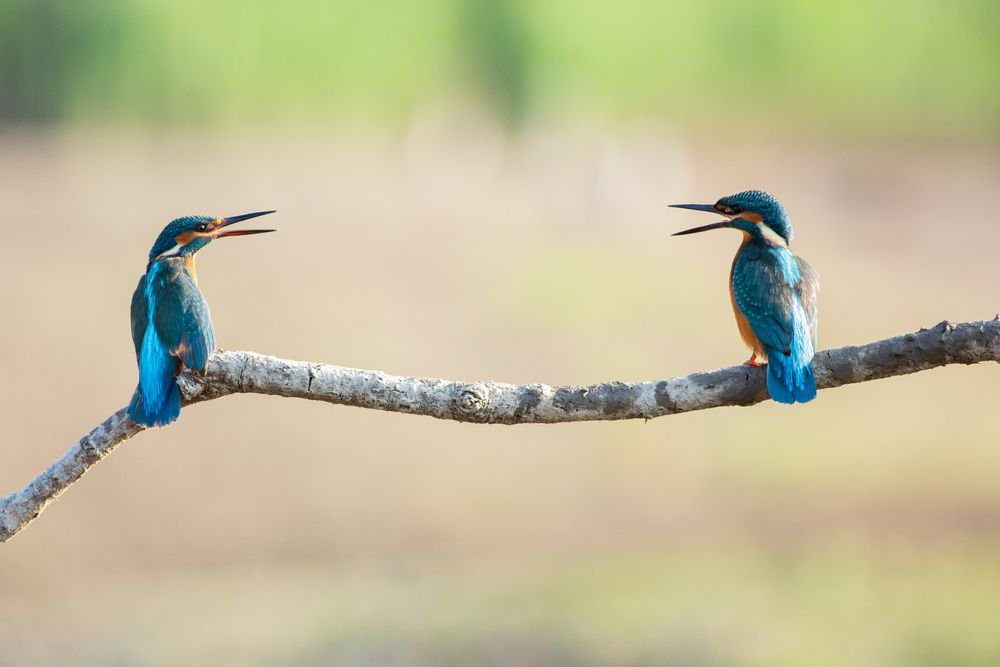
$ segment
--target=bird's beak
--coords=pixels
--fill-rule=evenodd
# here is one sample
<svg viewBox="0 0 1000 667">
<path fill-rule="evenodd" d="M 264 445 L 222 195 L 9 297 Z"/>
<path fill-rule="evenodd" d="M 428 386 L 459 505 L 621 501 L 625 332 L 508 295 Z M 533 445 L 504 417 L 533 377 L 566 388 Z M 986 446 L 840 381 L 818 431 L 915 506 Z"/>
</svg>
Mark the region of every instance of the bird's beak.
<svg viewBox="0 0 1000 667">
<path fill-rule="evenodd" d="M 672 234 L 672 236 L 677 236 L 698 233 L 715 229 L 728 228 L 731 224 L 731 220 L 727 219 L 720 222 L 697 227 Z M 669 206 L 673 207 L 712 213 L 720 214 L 713 204 L 675 204 Z"/>
<path fill-rule="evenodd" d="M 249 219 L 277 212 L 272 210 L 251 213 L 234 216 L 222 219 L 215 227 L 212 233 L 213 238 L 218 238 L 256 234 L 271 232 L 278 230 L 269 229 L 233 230 L 219 231 L 225 227 Z"/>
</svg>

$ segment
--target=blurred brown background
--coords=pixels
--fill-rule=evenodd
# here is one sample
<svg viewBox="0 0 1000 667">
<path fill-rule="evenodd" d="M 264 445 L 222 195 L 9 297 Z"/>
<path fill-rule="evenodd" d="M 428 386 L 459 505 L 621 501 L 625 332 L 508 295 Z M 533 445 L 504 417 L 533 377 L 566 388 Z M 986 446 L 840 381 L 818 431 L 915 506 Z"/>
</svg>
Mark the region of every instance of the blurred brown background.
<svg viewBox="0 0 1000 667">
<path fill-rule="evenodd" d="M 280 234 L 215 244 L 200 255 L 199 273 L 222 347 L 413 375 L 558 384 L 665 378 L 744 361 L 725 287 L 736 234 L 668 238 L 697 220 L 665 204 L 713 199 L 753 186 L 782 198 L 796 228 L 795 248 L 821 272 L 821 348 L 857 344 L 952 320 L 990 319 L 998 310 L 995 253 L 1000 234 L 990 215 L 1000 179 L 997 8 L 981 3 L 889 3 L 874 8 L 709 2 L 700 7 L 437 0 L 425 3 L 292 3 L 281 10 L 232 3 L 153 5 L 121 0 L 91 10 L 69 2 L 0 0 L 0 179 L 3 295 L 0 492 L 16 490 L 128 399 L 137 381 L 127 319 L 129 299 L 155 235 L 173 216 L 275 209 Z M 467 425 L 268 397 L 238 396 L 186 409 L 178 424 L 128 441 L 0 551 L 0 664 L 671 665 L 996 665 L 1000 658 L 1000 475 L 994 419 L 998 369 L 981 364 L 825 391 L 810 405 L 721 409 L 642 422 L 503 427 Z"/>
</svg>

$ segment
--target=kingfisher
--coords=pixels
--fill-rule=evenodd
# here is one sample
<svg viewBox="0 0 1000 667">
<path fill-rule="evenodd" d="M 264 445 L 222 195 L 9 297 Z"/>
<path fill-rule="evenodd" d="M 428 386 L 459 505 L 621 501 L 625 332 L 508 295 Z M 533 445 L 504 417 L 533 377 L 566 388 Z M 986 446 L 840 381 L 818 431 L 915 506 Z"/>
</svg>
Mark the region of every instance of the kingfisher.
<svg viewBox="0 0 1000 667">
<path fill-rule="evenodd" d="M 232 224 L 276 212 L 262 211 L 225 218 L 206 216 L 188 216 L 175 219 L 161 231 L 150 251 L 145 273 L 140 277 L 131 302 L 131 329 L 139 372 L 139 382 L 128 408 L 129 418 L 146 427 L 164 426 L 177 420 L 180 410 L 180 393 L 176 377 L 185 368 L 205 372 L 209 358 L 215 347 L 215 334 L 208 306 L 196 283 L 195 254 L 215 239 L 276 231 L 269 229 L 236 230 L 226 229 Z"/>
<path fill-rule="evenodd" d="M 773 400 L 787 404 L 808 402 L 817 396 L 812 364 L 817 342 L 817 309 L 818 275 L 808 263 L 790 250 L 793 231 L 787 213 L 778 199 L 760 190 L 749 190 L 719 199 L 715 204 L 674 204 L 673 207 L 720 214 L 725 220 L 679 232 L 674 237 L 717 229 L 731 228 L 742 232 L 742 241 L 733 261 L 730 273 L 730 297 L 740 335 L 752 353 L 746 365 L 759 366 L 762 361 L 767 363 L 766 375 L 768 391 Z"/>
</svg>

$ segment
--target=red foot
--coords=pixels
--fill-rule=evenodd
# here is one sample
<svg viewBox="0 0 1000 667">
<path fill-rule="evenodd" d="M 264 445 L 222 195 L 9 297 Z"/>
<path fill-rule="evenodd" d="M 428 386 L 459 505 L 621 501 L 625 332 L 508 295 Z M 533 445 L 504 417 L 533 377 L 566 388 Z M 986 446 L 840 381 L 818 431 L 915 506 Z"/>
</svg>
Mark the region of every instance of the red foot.
<svg viewBox="0 0 1000 667">
<path fill-rule="evenodd" d="M 753 353 L 750 359 L 742 364 L 745 365 L 755 367 L 759 367 L 762 365 L 757 361 L 757 357 L 756 353 Z"/>
</svg>

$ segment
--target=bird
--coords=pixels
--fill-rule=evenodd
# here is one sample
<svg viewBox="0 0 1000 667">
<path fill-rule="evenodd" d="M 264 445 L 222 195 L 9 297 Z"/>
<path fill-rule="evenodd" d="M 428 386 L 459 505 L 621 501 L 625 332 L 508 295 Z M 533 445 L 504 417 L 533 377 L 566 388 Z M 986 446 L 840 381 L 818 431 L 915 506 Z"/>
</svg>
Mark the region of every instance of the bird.
<svg viewBox="0 0 1000 667">
<path fill-rule="evenodd" d="M 773 196 L 761 190 L 748 190 L 718 199 L 715 204 L 671 204 L 672 207 L 720 214 L 725 220 L 672 234 L 677 236 L 730 228 L 741 232 L 743 238 L 732 264 L 729 281 L 731 301 L 740 335 L 752 353 L 746 365 L 759 366 L 761 361 L 766 362 L 766 377 L 769 394 L 774 401 L 787 404 L 808 402 L 816 397 L 816 387 L 813 364 L 817 341 L 817 294 L 819 287 L 818 273 L 803 259 L 790 250 L 793 230 L 784 206 Z"/>
<path fill-rule="evenodd" d="M 215 348 L 215 334 L 208 305 L 197 285 L 194 254 L 216 239 L 272 232 L 272 229 L 231 230 L 229 226 L 242 221 L 276 212 L 260 211 L 226 218 L 198 215 L 177 218 L 165 226 L 151 248 L 145 272 L 140 278 L 131 300 L 131 331 L 139 373 L 138 385 L 127 408 L 128 415 L 136 423 L 146 427 L 164 426 L 176 421 L 180 412 L 180 393 L 176 377 L 185 368 L 205 373 L 210 355 Z"/>
</svg>

